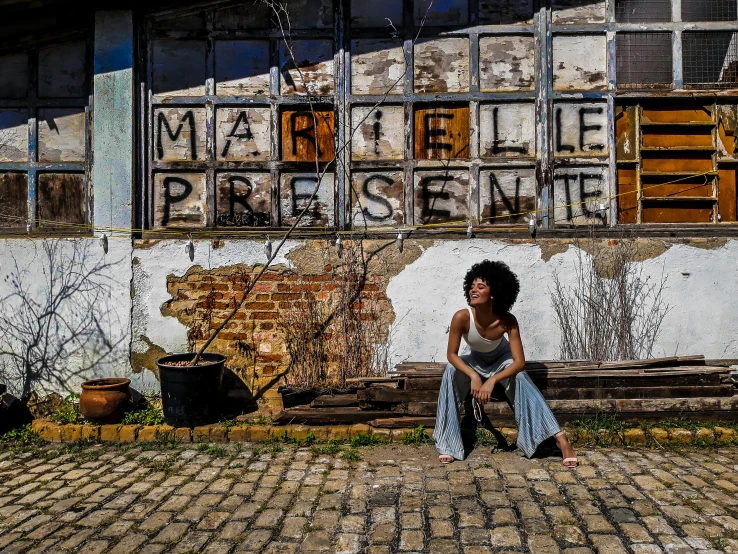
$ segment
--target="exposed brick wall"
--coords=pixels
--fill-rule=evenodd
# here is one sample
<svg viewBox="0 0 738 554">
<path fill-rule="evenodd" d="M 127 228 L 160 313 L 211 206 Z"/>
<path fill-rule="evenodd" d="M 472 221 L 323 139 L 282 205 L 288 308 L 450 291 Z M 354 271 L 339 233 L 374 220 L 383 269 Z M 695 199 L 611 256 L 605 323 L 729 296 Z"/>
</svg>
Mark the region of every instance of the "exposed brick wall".
<svg viewBox="0 0 738 554">
<path fill-rule="evenodd" d="M 310 295 L 327 307 L 329 315 L 346 285 L 346 278 L 341 269 L 329 264 L 323 267 L 320 273 L 301 273 L 279 266 L 266 272 L 255 286 L 247 300 L 225 329 L 217 337 L 208 350 L 228 356 L 227 364 L 254 393 L 275 387 L 288 379 L 289 356 L 285 343 L 285 326 L 288 322 L 288 314 L 305 310 Z M 237 265 L 208 270 L 195 266 L 180 277 L 168 275 L 167 288 L 172 298 L 162 309 L 163 314 L 175 317 L 189 328 L 189 335 L 199 347 L 205 339 L 227 316 L 236 302 L 240 300 L 247 281 L 258 273 L 259 267 Z M 353 305 L 360 317 L 371 318 L 379 317 L 385 340 L 390 323 L 395 319 L 392 306 L 386 294 L 389 275 L 367 275 L 361 294 L 361 300 Z M 334 323 L 329 323 L 325 333 L 328 343 L 342 339 L 332 329 Z M 329 367 L 329 374 L 335 370 Z"/>
</svg>

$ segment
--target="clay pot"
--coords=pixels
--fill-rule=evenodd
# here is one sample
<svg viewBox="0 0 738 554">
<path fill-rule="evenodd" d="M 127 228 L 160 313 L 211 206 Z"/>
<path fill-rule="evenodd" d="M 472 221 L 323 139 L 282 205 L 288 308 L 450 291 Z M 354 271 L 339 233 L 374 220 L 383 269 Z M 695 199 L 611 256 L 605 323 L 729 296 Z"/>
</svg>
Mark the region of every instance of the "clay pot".
<svg viewBox="0 0 738 554">
<path fill-rule="evenodd" d="M 130 407 L 132 398 L 129 386 L 131 381 L 123 378 L 103 378 L 82 382 L 82 392 L 80 398 L 80 412 L 84 418 L 94 423 L 103 424 L 119 423 L 122 419 L 124 412 Z"/>
</svg>

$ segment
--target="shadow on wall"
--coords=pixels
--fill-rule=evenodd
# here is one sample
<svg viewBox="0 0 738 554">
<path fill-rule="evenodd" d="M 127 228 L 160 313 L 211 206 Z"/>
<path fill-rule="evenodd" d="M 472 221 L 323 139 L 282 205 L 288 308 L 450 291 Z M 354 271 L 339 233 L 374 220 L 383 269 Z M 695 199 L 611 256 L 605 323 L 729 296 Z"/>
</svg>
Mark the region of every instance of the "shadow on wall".
<svg viewBox="0 0 738 554">
<path fill-rule="evenodd" d="M 90 240 L 47 239 L 42 241 L 28 241 L 18 250 L 7 248 L 9 263 L 5 264 L 0 301 L 0 380 L 6 383 L 10 392 L 26 401 L 34 390 L 39 394 L 62 390 L 72 391 L 82 379 L 90 378 L 104 366 L 124 362 L 127 349 L 122 347 L 128 336 L 124 322 L 120 320 L 111 305 L 114 290 L 124 286 L 114 280 L 116 268 L 121 262 L 109 263 L 91 250 L 98 245 Z"/>
</svg>

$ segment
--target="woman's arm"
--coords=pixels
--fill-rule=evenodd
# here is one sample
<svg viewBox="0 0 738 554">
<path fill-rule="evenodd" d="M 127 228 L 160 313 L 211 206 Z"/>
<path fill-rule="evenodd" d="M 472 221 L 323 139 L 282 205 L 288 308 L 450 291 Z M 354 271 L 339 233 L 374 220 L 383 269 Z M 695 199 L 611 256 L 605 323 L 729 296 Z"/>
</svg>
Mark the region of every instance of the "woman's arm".
<svg viewBox="0 0 738 554">
<path fill-rule="evenodd" d="M 480 394 L 482 386 L 482 381 L 480 375 L 468 366 L 458 354 L 463 334 L 470 324 L 468 310 L 459 310 L 453 317 L 450 327 L 447 351 L 447 359 L 455 368 L 468 376 L 471 380 L 471 391 L 474 398 L 481 402 L 482 398 Z"/>
<path fill-rule="evenodd" d="M 484 384 L 480 392 L 480 396 L 485 403 L 489 401 L 494 387 L 497 382 L 514 376 L 525 369 L 525 357 L 517 321 L 514 316 L 508 315 L 505 322 L 506 329 L 513 359 L 513 363 L 503 370 L 491 376 Z"/>
<path fill-rule="evenodd" d="M 525 369 L 525 356 L 519 330 L 518 322 L 514 316 L 510 314 L 507 317 L 506 325 L 509 343 L 513 359 L 513 363 L 503 370 L 494 375 L 493 378 L 497 381 L 503 380 L 514 376 Z"/>
</svg>

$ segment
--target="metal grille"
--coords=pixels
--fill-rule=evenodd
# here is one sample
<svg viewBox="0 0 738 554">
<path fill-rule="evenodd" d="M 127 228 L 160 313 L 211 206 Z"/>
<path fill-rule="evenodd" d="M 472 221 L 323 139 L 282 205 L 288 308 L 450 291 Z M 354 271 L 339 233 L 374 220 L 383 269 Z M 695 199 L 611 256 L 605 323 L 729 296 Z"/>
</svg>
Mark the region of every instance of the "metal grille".
<svg viewBox="0 0 738 554">
<path fill-rule="evenodd" d="M 684 83 L 686 88 L 706 89 L 717 88 L 738 88 L 738 33 L 729 32 L 686 32 L 682 34 L 683 52 L 683 67 Z"/>
<path fill-rule="evenodd" d="M 616 37 L 616 78 L 618 87 L 627 89 L 648 88 L 662 88 L 670 86 L 672 82 L 672 48 L 671 33 L 665 32 L 643 32 L 641 33 L 618 33 Z"/>
<path fill-rule="evenodd" d="M 615 13 L 616 21 L 622 23 L 632 23 L 667 22 L 671 21 L 671 0 L 616 0 L 615 9 Z"/>
<path fill-rule="evenodd" d="M 699 21 L 703 22 L 720 21 L 735 21 L 738 17 L 737 9 L 738 3 L 734 0 L 682 0 L 682 21 L 695 22 Z"/>
</svg>

